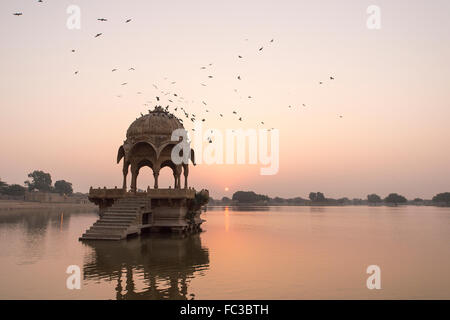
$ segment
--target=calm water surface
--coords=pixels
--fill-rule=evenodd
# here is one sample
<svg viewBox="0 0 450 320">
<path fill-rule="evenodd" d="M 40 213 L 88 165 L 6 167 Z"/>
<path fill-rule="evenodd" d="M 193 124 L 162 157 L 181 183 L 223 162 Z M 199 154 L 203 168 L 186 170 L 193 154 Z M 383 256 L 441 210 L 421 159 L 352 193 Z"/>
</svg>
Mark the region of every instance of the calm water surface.
<svg viewBox="0 0 450 320">
<path fill-rule="evenodd" d="M 417 207 L 271 207 L 242 209 L 224 208 L 211 209 L 202 216 L 207 220 L 202 234 L 183 238 L 168 236 L 145 236 L 120 242 L 100 242 L 80 243 L 77 238 L 97 219 L 96 213 L 40 212 L 0 213 L 0 299 L 351 299 L 426 299 L 430 298 L 450 299 L 450 208 Z M 83 280 L 81 290 L 67 290 L 66 285 L 66 268 L 70 265 L 80 265 Z M 367 290 L 366 285 L 366 267 L 373 264 L 381 266 L 381 290 Z"/>
</svg>

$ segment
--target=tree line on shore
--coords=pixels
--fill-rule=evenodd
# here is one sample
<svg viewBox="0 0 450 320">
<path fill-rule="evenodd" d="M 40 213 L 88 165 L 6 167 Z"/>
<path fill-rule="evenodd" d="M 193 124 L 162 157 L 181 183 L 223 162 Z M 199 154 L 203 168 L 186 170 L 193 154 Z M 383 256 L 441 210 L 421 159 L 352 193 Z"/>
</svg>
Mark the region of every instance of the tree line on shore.
<svg viewBox="0 0 450 320">
<path fill-rule="evenodd" d="M 270 198 L 270 196 L 258 194 L 252 191 L 238 191 L 233 194 L 232 198 L 224 197 L 220 200 L 216 200 L 211 198 L 209 203 L 213 205 L 216 204 L 237 204 L 241 205 L 250 204 L 275 205 L 384 205 L 394 205 L 394 206 L 406 204 L 421 205 L 427 205 L 450 206 L 450 192 L 440 193 L 436 195 L 430 200 L 426 200 L 419 198 L 409 200 L 405 197 L 396 193 L 392 193 L 383 198 L 376 194 L 369 194 L 366 199 L 362 199 L 358 198 L 350 199 L 346 197 L 337 199 L 330 198 L 326 198 L 322 192 L 310 192 L 308 199 L 300 197 L 290 198 L 284 198 L 278 197 Z"/>
<path fill-rule="evenodd" d="M 28 174 L 28 178 L 31 178 L 24 182 L 24 186 L 17 184 L 13 184 L 9 185 L 5 182 L 0 180 L 0 194 L 11 196 L 23 196 L 27 190 L 31 192 L 36 191 L 53 193 L 57 193 L 63 195 L 72 195 L 73 193 L 72 183 L 64 180 L 58 180 L 52 186 L 52 179 L 50 174 L 40 170 L 36 170 Z"/>
</svg>

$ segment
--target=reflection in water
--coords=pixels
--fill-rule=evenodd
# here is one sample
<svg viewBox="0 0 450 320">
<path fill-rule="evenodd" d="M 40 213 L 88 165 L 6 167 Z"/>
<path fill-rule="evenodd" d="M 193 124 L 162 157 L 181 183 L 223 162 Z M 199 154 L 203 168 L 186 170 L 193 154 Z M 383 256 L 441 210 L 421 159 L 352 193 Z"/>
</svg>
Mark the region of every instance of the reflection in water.
<svg viewBox="0 0 450 320">
<path fill-rule="evenodd" d="M 227 210 L 237 212 L 260 212 L 277 211 L 282 210 L 281 207 L 261 206 L 240 206 L 234 205 L 226 206 L 228 205 L 224 206 L 210 206 L 206 209 L 209 211 L 222 211 Z"/>
<path fill-rule="evenodd" d="M 136 238 L 118 242 L 102 241 L 85 242 L 86 246 L 92 248 L 92 254 L 85 258 L 83 270 L 85 280 L 99 280 L 103 279 L 116 282 L 116 299 L 192 299 L 196 296 L 192 293 L 188 295 L 188 285 L 190 280 L 196 276 L 202 276 L 209 267 L 209 254 L 207 248 L 202 247 L 200 234 L 185 237 L 170 235 L 144 235 L 140 238 Z M 136 288 L 144 286 L 141 290 Z"/>
</svg>

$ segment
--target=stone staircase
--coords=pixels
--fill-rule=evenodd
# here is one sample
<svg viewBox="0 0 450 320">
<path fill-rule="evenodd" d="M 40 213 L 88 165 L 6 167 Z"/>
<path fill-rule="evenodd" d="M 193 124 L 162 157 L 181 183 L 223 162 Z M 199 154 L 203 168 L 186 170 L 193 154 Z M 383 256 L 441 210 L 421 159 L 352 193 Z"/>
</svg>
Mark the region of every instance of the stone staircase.
<svg viewBox="0 0 450 320">
<path fill-rule="evenodd" d="M 124 239 L 129 235 L 137 233 L 140 233 L 142 214 L 150 212 L 150 200 L 140 197 L 128 197 L 117 200 L 111 207 L 108 207 L 103 214 L 78 240 L 119 240 Z"/>
</svg>

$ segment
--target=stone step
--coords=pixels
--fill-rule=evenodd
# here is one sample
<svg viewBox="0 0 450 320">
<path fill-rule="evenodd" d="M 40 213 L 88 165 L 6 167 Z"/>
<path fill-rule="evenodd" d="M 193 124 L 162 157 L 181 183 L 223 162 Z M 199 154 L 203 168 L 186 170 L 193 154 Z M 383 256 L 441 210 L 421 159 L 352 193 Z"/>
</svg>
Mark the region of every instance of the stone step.
<svg viewBox="0 0 450 320">
<path fill-rule="evenodd" d="M 81 238 L 80 236 L 80 240 L 121 240 L 123 237 L 120 235 L 111 235 L 93 234 L 83 234 Z"/>
<path fill-rule="evenodd" d="M 121 220 L 132 221 L 136 220 L 137 217 L 135 216 L 124 216 L 120 215 L 114 216 L 115 215 L 111 215 L 107 216 L 103 216 L 100 220 L 97 221 L 112 221 Z"/>
<path fill-rule="evenodd" d="M 128 212 L 133 213 L 137 211 L 139 209 L 137 208 L 122 208 L 113 206 L 113 207 L 107 209 L 105 212 Z"/>
<path fill-rule="evenodd" d="M 124 230 L 115 230 L 117 231 L 111 230 L 88 230 L 84 233 L 87 235 L 101 235 L 112 236 L 117 235 L 122 236 L 125 234 Z"/>
<path fill-rule="evenodd" d="M 100 220 L 103 221 L 120 220 L 128 221 L 132 221 L 136 219 L 136 216 L 124 216 L 116 215 L 118 216 L 113 215 L 109 215 L 107 216 L 102 216 Z"/>
<path fill-rule="evenodd" d="M 114 221 L 98 221 L 93 224 L 95 225 L 100 225 L 107 226 L 105 225 L 116 226 L 127 226 L 127 227 L 131 225 L 131 223 L 130 222 Z"/>
<path fill-rule="evenodd" d="M 122 231 L 128 229 L 129 226 L 115 225 L 117 226 L 111 225 L 93 225 L 89 230 L 113 230 Z"/>
<path fill-rule="evenodd" d="M 130 213 L 112 212 L 106 212 L 108 213 L 104 213 L 102 217 L 133 217 L 137 217 L 137 214 L 135 213 Z"/>
</svg>

